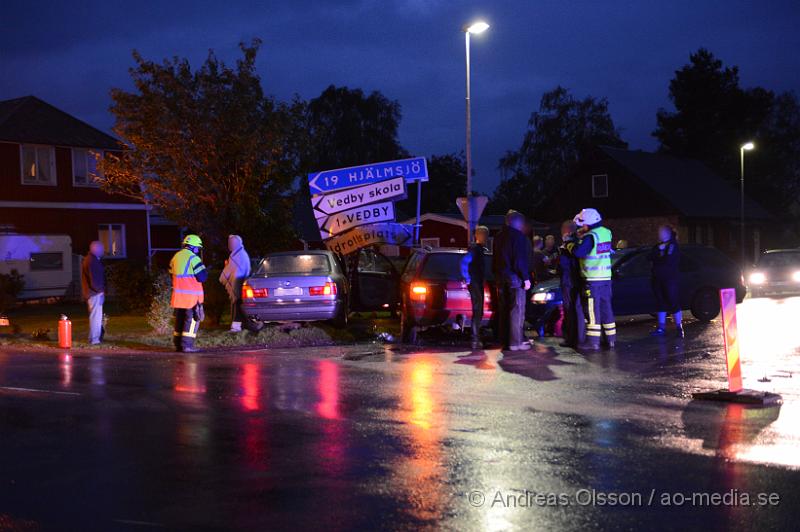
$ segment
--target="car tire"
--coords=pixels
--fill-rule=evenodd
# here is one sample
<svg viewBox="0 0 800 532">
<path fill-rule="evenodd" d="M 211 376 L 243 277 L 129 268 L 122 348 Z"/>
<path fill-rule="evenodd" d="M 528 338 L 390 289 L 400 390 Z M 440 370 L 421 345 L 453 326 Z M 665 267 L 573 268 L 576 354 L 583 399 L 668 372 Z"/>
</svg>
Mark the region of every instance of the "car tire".
<svg viewBox="0 0 800 532">
<path fill-rule="evenodd" d="M 720 312 L 720 304 L 718 292 L 716 289 L 709 287 L 699 289 L 693 296 L 690 309 L 695 318 L 702 322 L 709 322 L 718 316 Z"/>
<path fill-rule="evenodd" d="M 264 328 L 265 324 L 264 322 L 250 317 L 246 317 L 243 324 L 245 329 L 251 332 L 256 333 L 260 331 Z"/>
<path fill-rule="evenodd" d="M 349 315 L 349 311 L 347 301 L 343 300 L 342 305 L 336 316 L 331 320 L 331 323 L 334 327 L 342 329 L 346 328 L 348 324 Z"/>
<path fill-rule="evenodd" d="M 400 316 L 400 321 L 401 339 L 404 344 L 417 344 L 418 332 L 419 328 L 411 321 L 403 309 Z"/>
</svg>

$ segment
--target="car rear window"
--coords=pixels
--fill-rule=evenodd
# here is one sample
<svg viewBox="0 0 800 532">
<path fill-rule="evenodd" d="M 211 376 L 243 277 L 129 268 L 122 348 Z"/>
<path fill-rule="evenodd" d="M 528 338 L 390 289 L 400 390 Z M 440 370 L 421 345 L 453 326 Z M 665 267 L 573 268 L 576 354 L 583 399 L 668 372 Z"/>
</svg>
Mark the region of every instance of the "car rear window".
<svg viewBox="0 0 800 532">
<path fill-rule="evenodd" d="M 434 279 L 457 280 L 461 280 L 461 274 L 460 263 L 464 256 L 464 253 L 431 253 L 425 262 L 421 274 L 422 279 Z M 486 255 L 484 259 L 486 276 L 487 280 L 493 280 L 492 271 L 491 255 Z"/>
<path fill-rule="evenodd" d="M 265 257 L 260 266 L 258 272 L 259 275 L 274 274 L 327 274 L 331 272 L 331 266 L 328 256 L 323 254 L 299 254 L 295 255 L 277 255 Z"/>
<path fill-rule="evenodd" d="M 800 252 L 782 252 L 778 253 L 767 253 L 761 256 L 759 262 L 759 267 L 774 268 L 800 266 Z"/>
</svg>

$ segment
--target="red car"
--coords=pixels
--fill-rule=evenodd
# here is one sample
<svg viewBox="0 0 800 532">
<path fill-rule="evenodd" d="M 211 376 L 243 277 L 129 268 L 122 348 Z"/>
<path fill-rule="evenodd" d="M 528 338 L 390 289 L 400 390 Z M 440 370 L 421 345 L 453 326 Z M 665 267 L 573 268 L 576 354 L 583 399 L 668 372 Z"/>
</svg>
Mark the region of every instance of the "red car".
<svg viewBox="0 0 800 532">
<path fill-rule="evenodd" d="M 437 249 L 416 249 L 407 262 L 400 279 L 401 319 L 401 333 L 403 342 L 410 343 L 416 342 L 418 332 L 427 328 L 457 324 L 463 328 L 471 325 L 472 316 L 470 296 L 466 285 L 461 278 L 460 262 L 466 253 L 465 249 L 437 248 Z M 487 254 L 484 259 L 487 273 L 487 281 L 484 287 L 484 312 L 482 324 L 487 324 L 492 318 L 491 297 L 491 255 Z"/>
</svg>

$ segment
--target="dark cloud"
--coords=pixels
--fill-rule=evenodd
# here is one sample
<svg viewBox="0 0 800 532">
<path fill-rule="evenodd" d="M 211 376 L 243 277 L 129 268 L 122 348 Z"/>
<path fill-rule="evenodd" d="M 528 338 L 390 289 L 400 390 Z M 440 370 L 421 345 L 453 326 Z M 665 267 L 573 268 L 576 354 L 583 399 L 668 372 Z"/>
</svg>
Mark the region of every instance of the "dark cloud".
<svg viewBox="0 0 800 532">
<path fill-rule="evenodd" d="M 740 65 L 743 83 L 781 90 L 800 90 L 800 34 L 796 30 L 800 6 L 795 0 L 763 2 L 727 1 L 525 1 L 464 2 L 440 0 L 384 0 L 249 2 L 198 2 L 194 1 L 126 2 L 108 1 L 74 2 L 5 2 L 0 20 L 0 99 L 33 93 L 102 128 L 110 129 L 109 88 L 130 86 L 131 49 L 137 49 L 146 57 L 187 56 L 194 65 L 200 63 L 211 48 L 226 61 L 236 58 L 238 42 L 259 36 L 265 43 L 258 67 L 266 90 L 280 98 L 313 97 L 331 83 L 380 91 L 403 104 L 402 143 L 415 154 L 443 153 L 463 149 L 464 58 L 462 24 L 482 15 L 493 27 L 473 43 L 473 97 L 474 151 L 479 187 L 489 192 L 497 182 L 496 162 L 505 151 L 517 147 L 529 115 L 545 91 L 561 83 L 577 95 L 607 96 L 614 118 L 633 147 L 651 148 L 656 109 L 667 105 L 667 84 L 672 75 L 700 45 L 710 49 L 727 63 Z"/>
</svg>

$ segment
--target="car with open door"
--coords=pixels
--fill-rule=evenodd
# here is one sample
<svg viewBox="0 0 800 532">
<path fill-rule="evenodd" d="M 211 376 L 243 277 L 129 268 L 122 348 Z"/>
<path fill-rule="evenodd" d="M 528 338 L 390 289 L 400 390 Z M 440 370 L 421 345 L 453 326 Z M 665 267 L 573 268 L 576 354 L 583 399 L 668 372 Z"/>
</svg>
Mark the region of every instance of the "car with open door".
<svg viewBox="0 0 800 532">
<path fill-rule="evenodd" d="M 353 254 L 347 261 L 350 265 L 351 302 L 351 310 L 358 311 L 387 311 L 395 315 L 399 305 L 399 284 L 400 276 L 397 269 L 392 261 L 373 247 L 366 247 Z"/>
<path fill-rule="evenodd" d="M 737 302 L 742 302 L 746 294 L 740 269 L 737 264 L 715 248 L 693 245 L 682 245 L 679 268 L 681 273 L 680 290 L 681 310 L 691 310 L 694 317 L 708 323 L 720 313 L 719 289 L 724 288 L 736 288 Z M 650 246 L 622 250 L 615 253 L 612 259 L 613 293 L 612 303 L 615 314 L 619 316 L 657 313 L 658 308 L 651 284 L 652 263 L 649 258 Z M 529 296 L 526 312 L 526 319 L 535 328 L 540 330 L 562 303 L 559 281 L 555 279 L 537 285 Z"/>
</svg>

